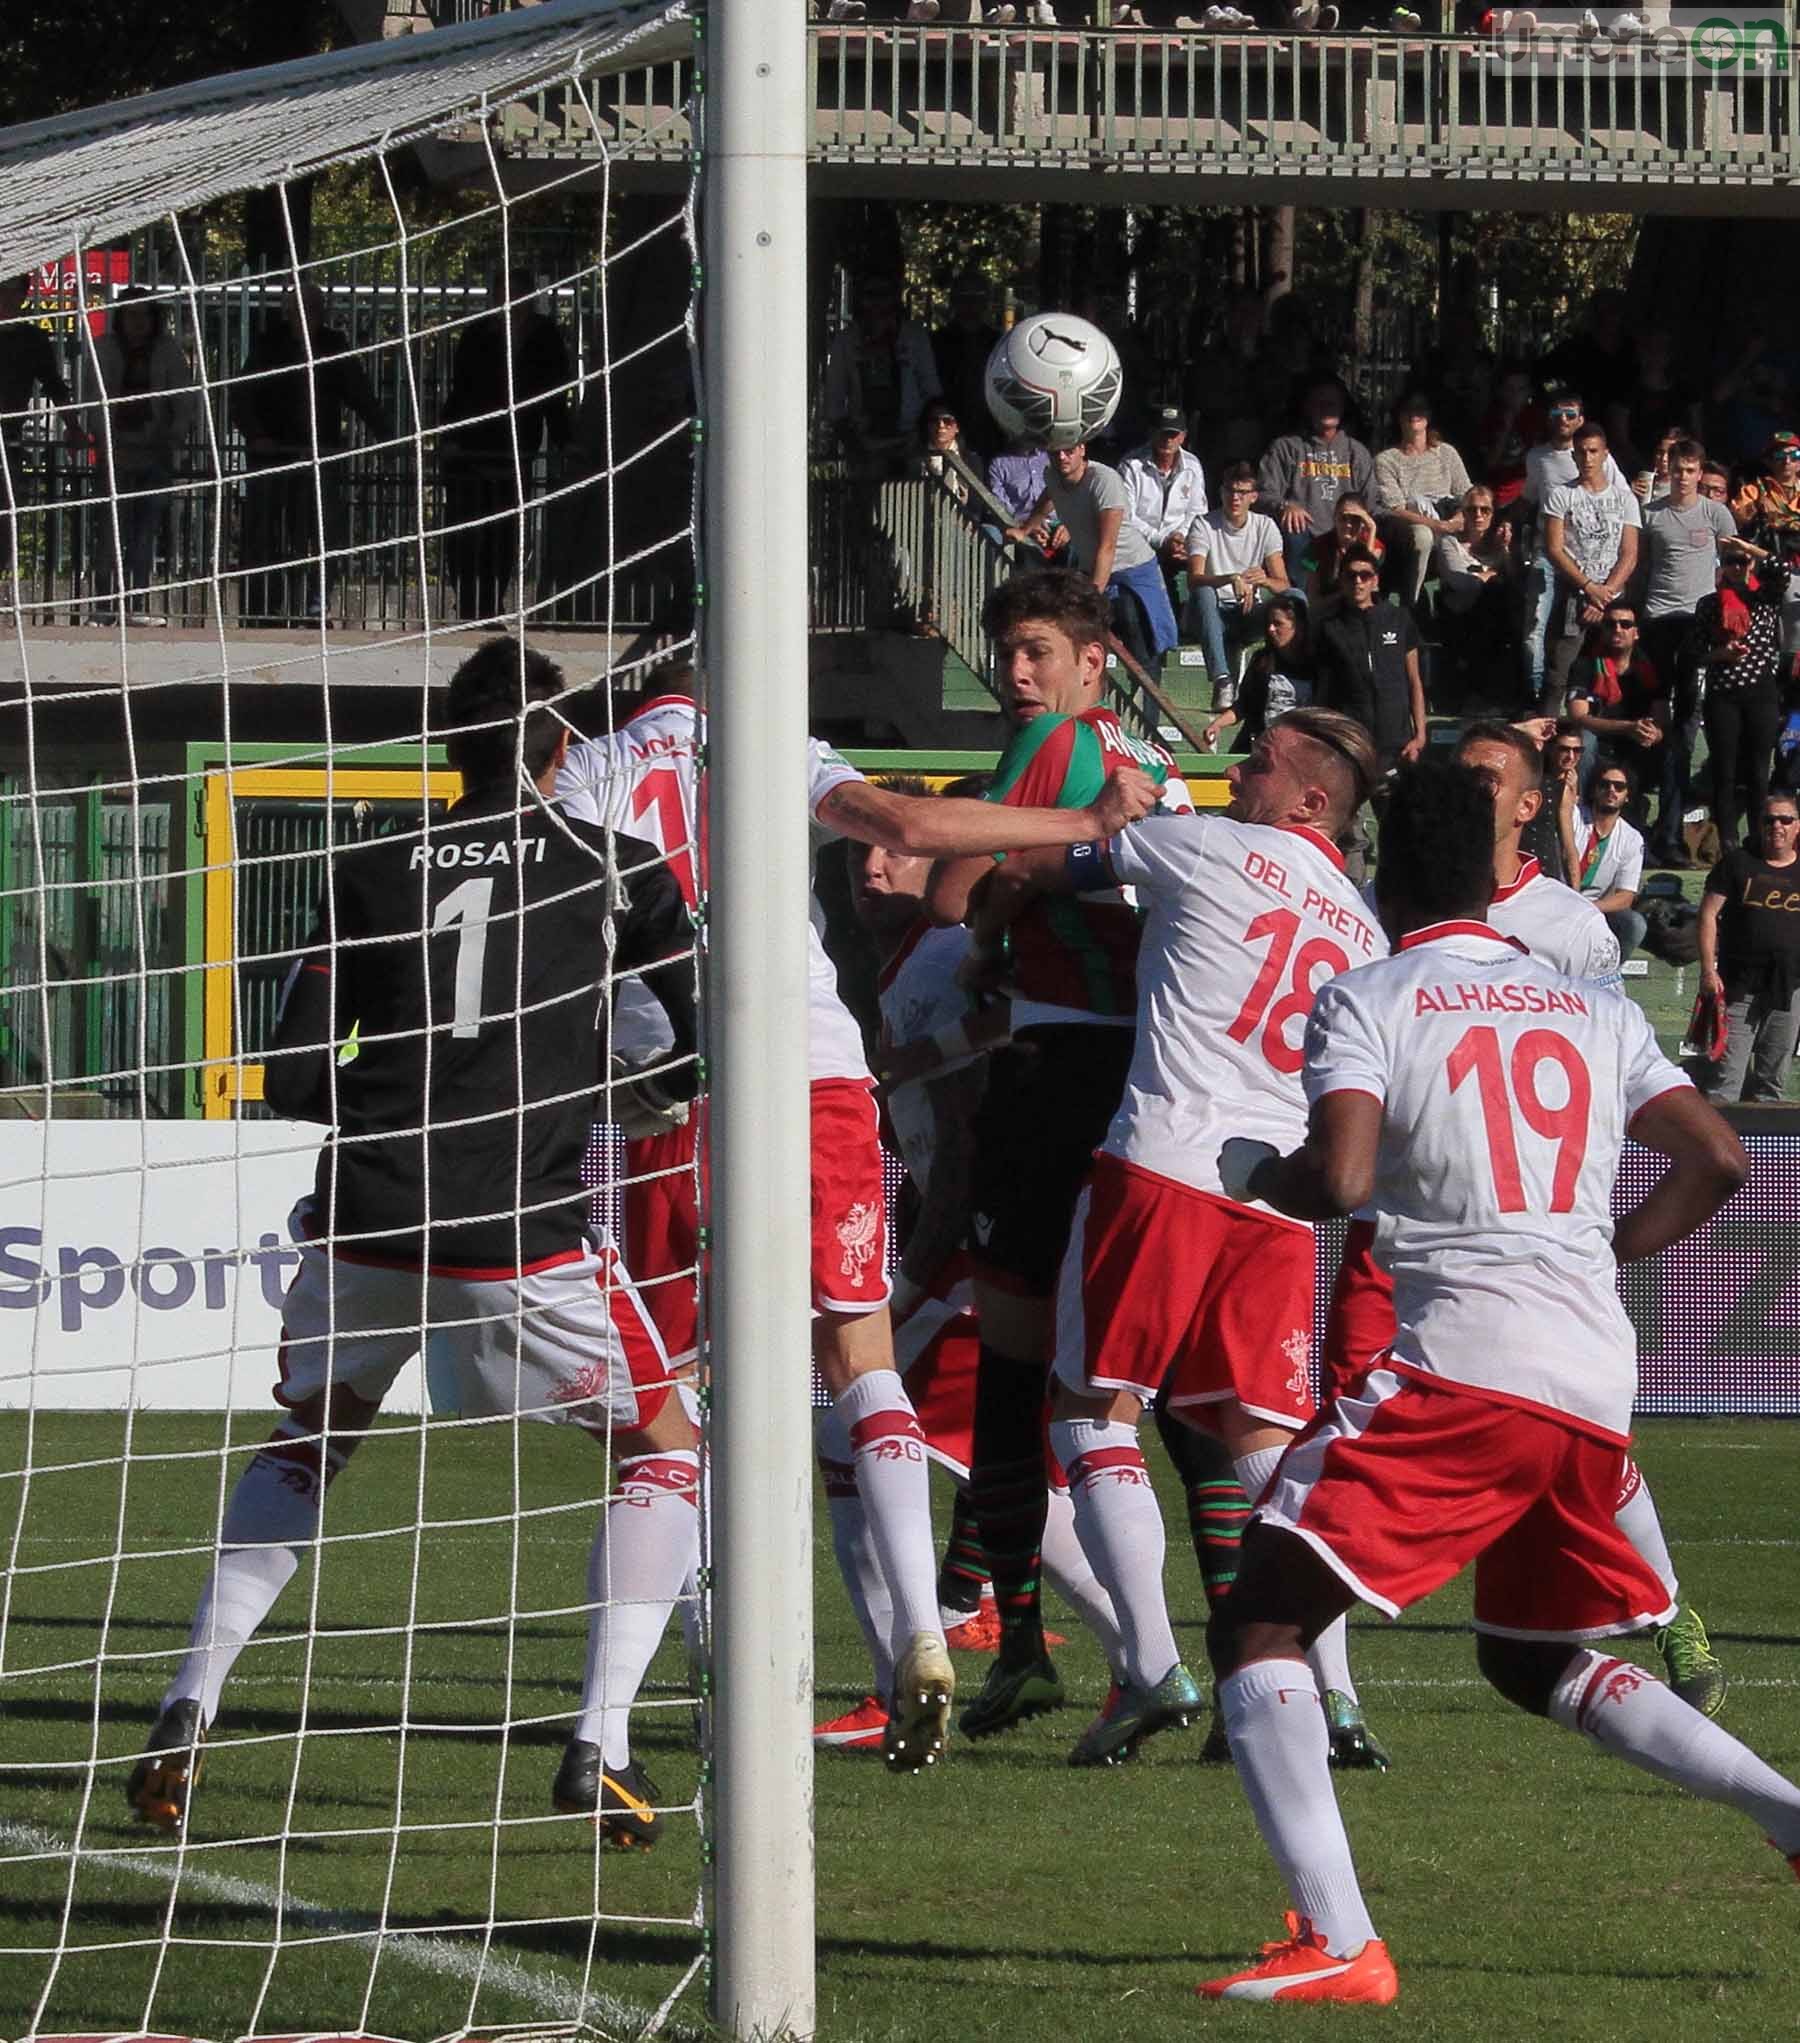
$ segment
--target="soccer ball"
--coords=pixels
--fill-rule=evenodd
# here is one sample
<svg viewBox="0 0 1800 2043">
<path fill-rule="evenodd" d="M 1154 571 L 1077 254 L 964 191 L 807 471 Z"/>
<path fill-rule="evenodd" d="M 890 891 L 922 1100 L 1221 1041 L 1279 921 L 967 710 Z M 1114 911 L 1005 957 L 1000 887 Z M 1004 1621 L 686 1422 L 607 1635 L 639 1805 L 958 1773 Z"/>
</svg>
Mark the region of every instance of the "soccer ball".
<svg viewBox="0 0 1800 2043">
<path fill-rule="evenodd" d="M 985 394 L 991 414 L 1009 437 L 1022 437 L 1039 446 L 1064 449 L 1100 434 L 1114 416 L 1122 394 L 1123 372 L 1117 351 L 1107 336 L 1093 324 L 1073 315 L 1055 312 L 1034 314 L 1004 334 L 991 352 L 984 373 Z"/>
</svg>

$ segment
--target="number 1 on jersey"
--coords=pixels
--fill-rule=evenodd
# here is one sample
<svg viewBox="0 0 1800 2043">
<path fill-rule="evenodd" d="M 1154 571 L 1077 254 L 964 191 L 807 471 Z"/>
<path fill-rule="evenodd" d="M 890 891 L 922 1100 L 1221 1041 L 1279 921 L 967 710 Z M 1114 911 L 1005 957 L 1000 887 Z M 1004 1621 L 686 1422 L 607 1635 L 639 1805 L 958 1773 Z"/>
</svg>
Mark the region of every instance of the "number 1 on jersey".
<svg viewBox="0 0 1800 2043">
<path fill-rule="evenodd" d="M 456 927 L 458 934 L 454 979 L 452 1036 L 458 1038 L 478 1037 L 481 1020 L 481 993 L 494 881 L 491 877 L 466 879 L 439 902 L 432 918 L 433 933 Z"/>
<path fill-rule="evenodd" d="M 1569 1040 L 1549 1029 L 1525 1030 L 1514 1044 L 1510 1060 L 1511 1098 L 1496 1027 L 1478 1024 L 1467 1030 L 1450 1052 L 1445 1068 L 1452 1093 L 1473 1073 L 1477 1082 L 1498 1208 L 1505 1214 L 1528 1210 L 1513 1119 L 1513 1102 L 1529 1130 L 1558 1145 L 1548 1212 L 1572 1212 L 1589 1130 L 1591 1083 L 1581 1055 Z M 1536 1087 L 1539 1068 L 1545 1061 L 1557 1063 L 1564 1072 L 1569 1093 L 1562 1106 L 1547 1105 Z"/>
</svg>

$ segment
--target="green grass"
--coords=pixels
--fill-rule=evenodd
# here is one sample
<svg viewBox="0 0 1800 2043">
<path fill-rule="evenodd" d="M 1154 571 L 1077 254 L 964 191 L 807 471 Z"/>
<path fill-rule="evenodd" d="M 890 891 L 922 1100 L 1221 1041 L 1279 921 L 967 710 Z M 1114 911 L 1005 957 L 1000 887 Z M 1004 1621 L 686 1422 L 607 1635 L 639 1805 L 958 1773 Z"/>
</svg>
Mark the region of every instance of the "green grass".
<svg viewBox="0 0 1800 2043">
<path fill-rule="evenodd" d="M 499 1518 L 426 1534 L 419 1570 L 409 1710 L 397 1637 L 407 1614 L 419 1472 L 416 1427 L 382 1428 L 333 1498 L 332 1531 L 380 1533 L 327 1551 L 308 1685 L 305 1628 L 313 1572 L 304 1569 L 228 1693 L 185 1864 L 204 1878 L 171 1895 L 172 1848 L 129 1822 L 119 1790 L 192 1609 L 216 1517 L 222 1419 L 160 1416 L 136 1422 L 132 1482 L 121 1496 L 116 1420 L 39 1419 L 31 1465 L 92 1464 L 31 1481 L 19 1560 L 13 1591 L 0 1694 L 0 1876 L 0 2037 L 28 2029 L 64 1924 L 67 1861 L 20 1863 L 35 1837 L 81 1837 L 65 1955 L 38 2026 L 58 2030 L 146 2025 L 222 2039 L 258 2029 L 353 2025 L 423 2040 L 464 2025 L 574 2015 L 586 1978 L 590 2026 L 620 2036 L 676 1986 L 701 1946 L 690 1919 L 703 1874 L 695 1821 L 678 1815 L 654 1855 L 595 1855 L 584 1825 L 550 1817 L 546 1792 L 580 1676 L 582 1570 L 599 1457 L 558 1428 L 528 1432 L 516 1492 L 529 1517 L 514 1582 L 511 1462 L 502 1435 L 433 1427 L 423 1493 L 426 1520 Z M 1344 1802 L 1375 1914 L 1402 1971 L 1402 2002 L 1380 2013 L 1202 2009 L 1189 1989 L 1278 1931 L 1282 1895 L 1230 1772 L 1195 1766 L 1198 1732 L 1161 1739 L 1127 1770 L 1072 1774 L 1063 1758 L 1104 1680 L 1085 1639 L 1060 1653 L 1072 1707 L 982 1748 L 956 1744 L 941 1773 L 902 1782 L 865 1758 L 825 1756 L 818 1769 L 820 2034 L 843 2039 L 1181 2037 L 1254 2028 L 1427 2038 L 1793 2037 L 1800 1892 L 1739 1816 L 1698 1804 L 1497 1703 L 1475 1678 L 1460 1584 L 1394 1627 L 1358 1624 L 1353 1642 L 1372 1720 L 1397 1754 L 1392 1776 L 1346 1780 Z M 1778 1424 L 1648 1422 L 1639 1445 L 1687 1581 L 1736 1679 L 1726 1721 L 1787 1772 L 1800 1771 L 1793 1492 L 1799 1434 Z M 661 1656 L 637 1743 L 669 1800 L 697 1788 L 678 1644 Z M 821 1509 L 817 1549 L 820 1704 L 831 1711 L 860 1695 L 868 1679 L 831 1565 Z M 1170 1599 L 1191 1661 L 1202 1660 L 1200 1594 L 1171 1487 Z M 9 1542 L 21 1494 L 24 1426 L 0 1421 L 0 1534 Z M 387 1921 L 435 1932 L 374 1947 L 360 1934 L 385 1901 Z M 490 1913 L 502 1922 L 480 1990 L 470 1984 Z M 292 1903 L 279 1953 L 267 1890 L 284 1885 Z M 95 1659 L 110 1595 L 94 1769 Z M 698 1981 L 681 2001 L 678 2034 L 702 2023 Z M 122 1516 L 126 1552 L 165 1555 L 106 1566 Z"/>
</svg>

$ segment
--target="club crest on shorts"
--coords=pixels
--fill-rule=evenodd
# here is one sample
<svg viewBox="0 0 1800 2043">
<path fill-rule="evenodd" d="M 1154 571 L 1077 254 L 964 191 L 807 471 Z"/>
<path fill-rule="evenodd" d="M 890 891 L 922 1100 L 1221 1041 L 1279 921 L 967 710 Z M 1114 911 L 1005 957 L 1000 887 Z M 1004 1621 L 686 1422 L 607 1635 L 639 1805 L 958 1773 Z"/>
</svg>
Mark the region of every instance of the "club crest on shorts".
<svg viewBox="0 0 1800 2043">
<path fill-rule="evenodd" d="M 836 1238 L 842 1250 L 840 1272 L 858 1289 L 865 1283 L 867 1270 L 875 1257 L 878 1242 L 880 1214 L 877 1206 L 871 1202 L 858 1201 L 850 1207 L 836 1229 Z"/>
<path fill-rule="evenodd" d="M 1308 1371 L 1311 1344 L 1309 1335 L 1302 1329 L 1296 1327 L 1281 1344 L 1281 1352 L 1292 1365 L 1292 1371 L 1284 1386 L 1297 1400 L 1304 1400 L 1309 1390 Z"/>
</svg>

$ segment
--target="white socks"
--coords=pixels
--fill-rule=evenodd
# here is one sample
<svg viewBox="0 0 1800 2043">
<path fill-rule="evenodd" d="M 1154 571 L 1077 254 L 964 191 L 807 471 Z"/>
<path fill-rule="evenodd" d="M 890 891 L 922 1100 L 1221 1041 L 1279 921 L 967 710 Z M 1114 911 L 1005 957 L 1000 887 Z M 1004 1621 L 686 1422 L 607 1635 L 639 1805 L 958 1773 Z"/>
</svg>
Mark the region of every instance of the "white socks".
<svg viewBox="0 0 1800 2043">
<path fill-rule="evenodd" d="M 891 1693 L 894 1663 L 894 1605 L 879 1564 L 851 1457 L 850 1435 L 840 1410 L 835 1406 L 821 1415 L 816 1427 L 816 1451 L 829 1514 L 834 1550 L 840 1573 L 874 1665 L 871 1692 L 885 1704 Z"/>
<path fill-rule="evenodd" d="M 1123 1651 L 1120 1625 L 1112 1600 L 1096 1576 L 1077 1533 L 1071 1492 L 1052 1481 L 1048 1493 L 1045 1528 L 1041 1548 L 1044 1576 L 1081 1619 L 1099 1645 L 1110 1669 L 1116 1676 L 1120 1670 Z"/>
<path fill-rule="evenodd" d="M 1217 1690 L 1234 1761 L 1260 1832 L 1287 1883 L 1296 1912 L 1308 1919 L 1333 1955 L 1349 1955 L 1376 1935 L 1361 1894 L 1330 1775 L 1329 1740 L 1318 1690 L 1309 1666 L 1294 1659 L 1252 1661 L 1218 1683 Z"/>
<path fill-rule="evenodd" d="M 1621 1499 L 1616 1510 L 1616 1523 L 1639 1554 L 1658 1576 L 1671 1602 L 1679 1603 L 1679 1584 L 1650 1490 L 1635 1462 L 1628 1459 L 1621 1487 Z"/>
<path fill-rule="evenodd" d="M 1057 1420 L 1050 1429 L 1053 1450 L 1067 1472 L 1077 1536 L 1099 1582 L 1111 1600 L 1120 1633 L 1118 1669 L 1130 1683 L 1147 1688 L 1161 1681 L 1180 1660 L 1164 1600 L 1163 1576 L 1166 1541 L 1162 1516 L 1138 1443 L 1137 1427 L 1120 1422 Z"/>
<path fill-rule="evenodd" d="M 1550 1714 L 1557 1723 L 1582 1733 L 1639 1768 L 1707 1800 L 1728 1804 L 1746 1813 L 1784 1854 L 1800 1853 L 1800 1788 L 1772 1769 L 1745 1745 L 1688 1706 L 1645 1670 L 1597 1651 L 1581 1650 L 1551 1696 Z"/>
<path fill-rule="evenodd" d="M 1285 1451 L 1285 1446 L 1264 1448 L 1234 1458 L 1234 1466 L 1240 1485 L 1253 1509 L 1259 1500 L 1261 1493 Z"/>
<path fill-rule="evenodd" d="M 1306 1655 L 1320 1692 L 1337 1691 L 1353 1703 L 1359 1700 L 1348 1660 L 1347 1614 L 1341 1614 L 1318 1637 Z M 1286 1449 L 1282 1446 L 1260 1449 L 1234 1459 L 1239 1482 L 1254 1508 Z"/>
<path fill-rule="evenodd" d="M 605 1766 L 620 1767 L 629 1761 L 628 1714 L 663 1635 L 676 1598 L 699 1558 L 698 1453 L 693 1450 L 645 1454 L 617 1463 L 617 1493 L 604 1505 L 589 1558 L 588 1595 L 592 1605 L 581 1707 L 571 1738 L 600 1745 Z"/>
<path fill-rule="evenodd" d="M 204 1721 L 210 1726 L 218 1711 L 221 1691 L 237 1659 L 299 1567 L 301 1550 L 317 1539 L 321 1496 L 319 1440 L 288 1432 L 285 1420 L 275 1439 L 249 1462 L 228 1499 L 221 1528 L 221 1553 L 201 1597 L 190 1634 L 189 1649 L 164 1696 L 162 1709 L 180 1700 L 199 1700 Z M 347 1457 L 334 1443 L 326 1458 L 333 1474 Z"/>
<path fill-rule="evenodd" d="M 896 1659 L 918 1631 L 943 1635 L 936 1589 L 936 1560 L 930 1506 L 929 1465 L 918 1420 L 897 1371 L 879 1368 L 855 1378 L 836 1399 L 835 1408 L 848 1432 L 851 1462 L 867 1516 L 868 1528 L 893 1605 L 892 1649 Z"/>
</svg>

